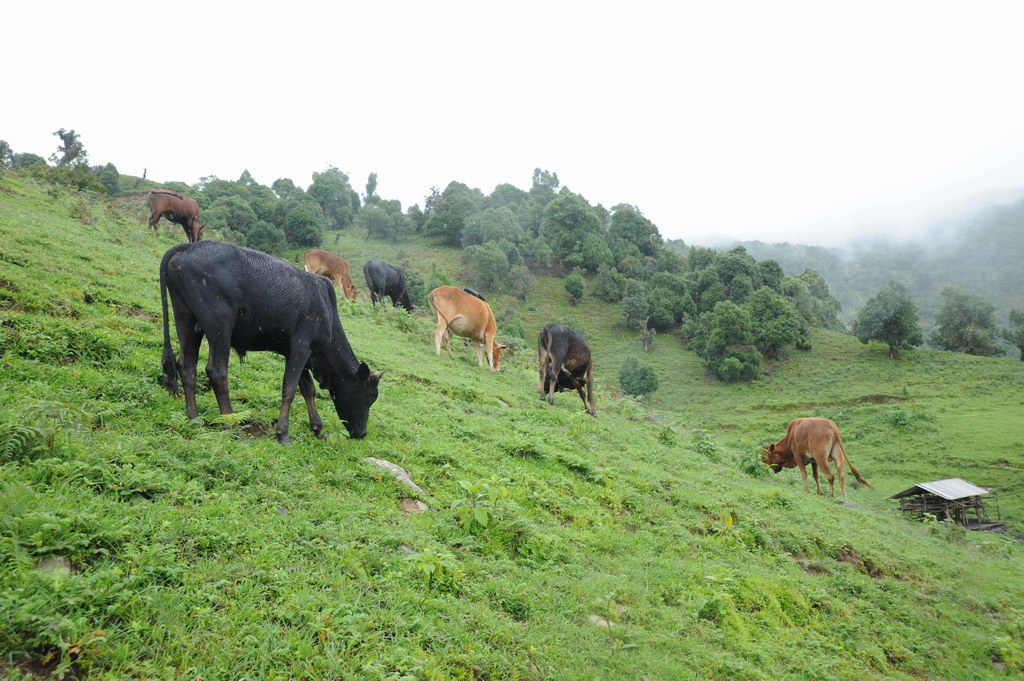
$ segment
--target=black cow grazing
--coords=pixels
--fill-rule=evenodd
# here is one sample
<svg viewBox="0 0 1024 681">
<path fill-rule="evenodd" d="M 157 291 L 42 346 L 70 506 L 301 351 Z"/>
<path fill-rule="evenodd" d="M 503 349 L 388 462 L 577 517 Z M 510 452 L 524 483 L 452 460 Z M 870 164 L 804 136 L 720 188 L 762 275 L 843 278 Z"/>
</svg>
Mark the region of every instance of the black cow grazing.
<svg viewBox="0 0 1024 681">
<path fill-rule="evenodd" d="M 406 286 L 405 276 L 401 271 L 383 260 L 373 259 L 364 264 L 363 270 L 366 283 L 371 295 L 371 300 L 374 306 L 379 299 L 383 303 L 384 296 L 390 296 L 395 307 L 400 305 L 408 311 L 412 311 L 418 308 L 410 301 Z"/>
<path fill-rule="evenodd" d="M 376 399 L 381 372 L 374 372 L 356 359 L 340 323 L 334 289 L 327 279 L 305 272 L 284 261 L 258 251 L 219 242 L 202 241 L 175 246 L 164 254 L 160 268 L 164 340 L 163 358 L 164 386 L 173 394 L 178 393 L 177 376 L 182 376 L 188 418 L 196 418 L 196 368 L 200 345 L 205 335 L 209 341 L 209 360 L 205 368 L 222 414 L 232 413 L 228 389 L 227 372 L 230 349 L 234 347 L 241 357 L 250 350 L 270 350 L 286 357 L 280 414 L 276 432 L 278 442 L 288 445 L 289 411 L 298 386 L 307 405 L 311 428 L 317 437 L 323 438 L 323 424 L 315 408 L 313 376 L 331 396 L 338 415 L 353 438 L 365 437 L 370 407 Z M 170 291 L 181 356 L 176 363 L 170 342 L 166 292 Z"/>
<path fill-rule="evenodd" d="M 593 394 L 593 366 L 591 352 L 585 340 L 570 328 L 559 324 L 549 324 L 543 328 L 538 339 L 539 365 L 541 384 L 540 399 L 547 399 L 550 405 L 554 403 L 554 393 L 575 389 L 578 393 L 588 413 L 596 418 L 596 410 Z M 583 391 L 584 382 L 587 388 L 586 397 Z"/>
<path fill-rule="evenodd" d="M 462 290 L 467 293 L 474 296 L 483 301 L 487 303 L 487 299 L 481 294 L 473 289 L 466 287 L 465 286 Z"/>
</svg>

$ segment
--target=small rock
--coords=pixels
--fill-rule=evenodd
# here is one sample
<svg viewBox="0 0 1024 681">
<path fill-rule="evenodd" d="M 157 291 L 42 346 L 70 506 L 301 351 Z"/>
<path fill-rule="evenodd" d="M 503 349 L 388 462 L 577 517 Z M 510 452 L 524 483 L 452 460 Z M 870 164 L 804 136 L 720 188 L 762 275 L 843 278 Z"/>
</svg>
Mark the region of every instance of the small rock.
<svg viewBox="0 0 1024 681">
<path fill-rule="evenodd" d="M 843 502 L 838 502 L 837 501 L 838 505 L 855 510 L 860 510 L 860 507 L 856 505 L 851 502 L 845 501 L 841 501 Z"/>
<path fill-rule="evenodd" d="M 496 398 L 496 399 L 500 406 L 508 408 L 510 405 L 504 401 L 499 398 Z"/>
<path fill-rule="evenodd" d="M 389 461 L 372 457 L 365 457 L 367 461 L 380 468 L 389 471 L 394 475 L 395 479 L 421 494 L 425 495 L 425 491 L 411 480 L 407 471 L 399 466 Z"/>
<path fill-rule="evenodd" d="M 60 573 L 65 576 L 69 575 L 73 572 L 72 563 L 69 558 L 60 556 L 51 556 L 39 560 L 35 568 L 41 572 L 52 574 Z"/>
<path fill-rule="evenodd" d="M 289 513 L 289 509 L 285 506 L 281 506 L 276 509 L 276 510 L 279 514 L 283 515 L 287 515 Z"/>
<path fill-rule="evenodd" d="M 590 622 L 598 626 L 605 627 L 610 627 L 614 624 L 602 617 L 596 614 L 590 614 L 588 618 Z"/>
<path fill-rule="evenodd" d="M 410 515 L 423 512 L 429 510 L 429 506 L 424 502 L 420 500 L 412 498 L 406 498 L 401 500 L 401 507 L 404 512 Z"/>
<path fill-rule="evenodd" d="M 408 555 L 414 555 L 415 551 L 410 547 L 406 545 L 401 545 L 398 550 L 402 553 Z"/>
</svg>

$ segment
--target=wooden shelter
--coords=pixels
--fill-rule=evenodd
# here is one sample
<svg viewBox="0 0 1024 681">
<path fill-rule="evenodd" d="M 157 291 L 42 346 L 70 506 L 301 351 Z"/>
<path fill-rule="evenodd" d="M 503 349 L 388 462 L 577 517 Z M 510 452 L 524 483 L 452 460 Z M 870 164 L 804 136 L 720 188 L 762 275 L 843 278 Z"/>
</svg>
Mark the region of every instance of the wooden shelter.
<svg viewBox="0 0 1024 681">
<path fill-rule="evenodd" d="M 919 483 L 890 497 L 899 500 L 901 510 L 906 516 L 921 520 L 927 513 L 940 520 L 951 520 L 971 530 L 1004 531 L 1007 527 L 1002 521 L 996 500 L 995 520 L 990 519 L 981 497 L 992 492 L 959 478 L 950 479 Z"/>
</svg>

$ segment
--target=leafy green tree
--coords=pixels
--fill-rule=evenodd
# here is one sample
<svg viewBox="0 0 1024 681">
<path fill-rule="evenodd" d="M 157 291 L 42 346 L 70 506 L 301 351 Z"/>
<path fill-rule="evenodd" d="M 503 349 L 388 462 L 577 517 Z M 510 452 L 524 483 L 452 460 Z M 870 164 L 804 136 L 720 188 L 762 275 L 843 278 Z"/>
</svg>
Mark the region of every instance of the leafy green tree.
<svg viewBox="0 0 1024 681">
<path fill-rule="evenodd" d="M 79 136 L 75 130 L 66 130 L 62 128 L 52 134 L 60 138 L 62 144 L 58 149 L 49 159 L 59 167 L 65 167 L 83 165 L 87 165 L 87 154 L 81 141 Z"/>
<path fill-rule="evenodd" d="M 704 356 L 706 366 L 721 379 L 730 382 L 745 380 L 752 380 L 757 377 L 760 371 L 762 358 L 754 343 L 753 326 L 748 312 L 731 301 L 723 301 L 717 304 L 708 321 L 709 330 Z"/>
<path fill-rule="evenodd" d="M 591 272 L 595 272 L 602 266 L 606 266 L 612 264 L 612 253 L 602 235 L 595 233 L 585 235 L 581 243 L 579 255 L 579 261 L 583 268 Z"/>
<path fill-rule="evenodd" d="M 284 231 L 263 220 L 257 220 L 249 229 L 246 239 L 246 246 L 272 254 L 282 254 L 287 246 L 287 242 Z"/>
<path fill-rule="evenodd" d="M 1024 312 L 1014 309 L 1009 312 L 1009 328 L 1003 330 L 1002 335 L 1005 341 L 1019 349 L 1020 353 L 1020 359 L 1024 362 Z"/>
<path fill-rule="evenodd" d="M 957 288 L 947 287 L 941 290 L 943 301 L 936 319 L 937 328 L 929 338 L 932 345 L 941 349 L 974 355 L 987 356 L 998 356 L 1004 353 L 999 343 L 1000 336 L 995 317 L 995 307 L 977 295 Z"/>
<path fill-rule="evenodd" d="M 510 270 L 510 265 L 506 255 L 495 242 L 489 242 L 483 245 L 472 245 L 463 250 L 461 258 L 461 264 L 462 278 L 475 288 L 479 288 L 488 291 L 496 291 L 501 289 Z"/>
<path fill-rule="evenodd" d="M 613 267 L 601 266 L 598 270 L 597 276 L 595 280 L 593 292 L 594 296 L 606 302 L 620 302 L 623 296 L 626 282 L 626 278 Z"/>
<path fill-rule="evenodd" d="M 319 173 L 313 172 L 313 180 L 307 191 L 308 195 L 315 199 L 321 208 L 326 220 L 325 225 L 330 229 L 345 229 L 352 224 L 359 209 L 359 203 L 358 196 L 351 187 L 349 183 L 349 175 L 332 166 L 325 171 Z"/>
<path fill-rule="evenodd" d="M 106 188 L 109 195 L 114 196 L 119 192 L 119 172 L 112 162 L 105 165 L 94 168 L 93 171 L 98 181 Z"/>
<path fill-rule="evenodd" d="M 316 247 L 321 245 L 323 240 L 323 226 L 326 218 L 320 206 L 316 201 L 303 200 L 297 202 L 287 213 L 284 220 L 284 232 L 289 244 L 298 247 Z"/>
<path fill-rule="evenodd" d="M 214 203 L 203 215 L 205 225 L 210 228 L 220 230 L 229 230 L 238 234 L 247 235 L 252 227 L 259 219 L 247 201 L 236 195 L 225 195 L 218 199 Z"/>
<path fill-rule="evenodd" d="M 775 259 L 767 259 L 757 263 L 756 279 L 761 286 L 765 286 L 777 292 L 782 292 L 782 281 L 785 275 L 782 267 Z"/>
<path fill-rule="evenodd" d="M 288 199 L 296 189 L 294 182 L 289 178 L 279 178 L 272 183 L 271 188 L 278 198 L 283 199 Z"/>
<path fill-rule="evenodd" d="M 859 340 L 866 344 L 873 339 L 888 344 L 890 358 L 898 359 L 900 350 L 921 345 L 923 338 L 919 325 L 917 309 L 906 290 L 900 283 L 892 282 L 887 286 L 882 288 L 876 296 L 868 300 L 857 315 L 855 332 Z"/>
<path fill-rule="evenodd" d="M 35 166 L 46 166 L 46 161 L 42 156 L 27 152 L 13 154 L 11 158 L 11 166 L 12 170 L 18 170 Z"/>
<path fill-rule="evenodd" d="M 452 181 L 431 203 L 428 218 L 424 226 L 424 233 L 439 240 L 442 244 L 454 246 L 461 245 L 463 232 L 466 222 L 478 209 L 483 200 L 480 190 L 471 189 L 465 184 Z"/>
<path fill-rule="evenodd" d="M 9 143 L 4 140 L 0 140 L 0 168 L 10 168 L 11 166 L 12 157 L 13 153 Z"/>
<path fill-rule="evenodd" d="M 365 230 L 368 238 L 371 237 L 381 239 L 391 238 L 392 217 L 383 209 L 376 205 L 368 204 L 361 211 L 356 221 L 357 226 Z"/>
<path fill-rule="evenodd" d="M 525 263 L 535 271 L 543 271 L 550 267 L 553 259 L 553 251 L 544 239 L 540 237 L 536 237 L 523 243 L 521 250 Z"/>
<path fill-rule="evenodd" d="M 645 286 L 641 281 L 630 279 L 626 283 L 621 305 L 621 312 L 624 323 L 628 328 L 639 329 L 646 326 L 646 321 L 650 315 L 650 307 Z"/>
<path fill-rule="evenodd" d="M 801 337 L 801 321 L 797 312 L 787 300 L 768 286 L 764 286 L 750 295 L 745 305 L 751 319 L 754 342 L 760 352 L 772 359 L 778 359 L 781 348 L 791 343 L 796 343 Z"/>
<path fill-rule="evenodd" d="M 540 235 L 543 214 L 547 206 L 557 195 L 560 184 L 557 174 L 537 168 L 533 172 L 531 188 L 528 193 L 524 213 L 524 227 L 533 236 Z"/>
<path fill-rule="evenodd" d="M 570 296 L 571 302 L 574 306 L 582 299 L 585 289 L 585 281 L 580 270 L 576 269 L 564 279 L 564 285 L 565 289 Z"/>
<path fill-rule="evenodd" d="M 844 326 L 839 318 L 841 307 L 840 303 L 831 293 L 827 283 L 816 271 L 806 268 L 798 277 L 806 286 L 814 301 L 815 316 L 817 321 L 812 323 L 819 327 L 836 331 L 844 331 Z"/>
<path fill-rule="evenodd" d="M 526 239 L 526 234 L 520 226 L 513 211 L 506 206 L 488 208 L 467 218 L 464 225 L 462 237 L 462 245 L 482 244 L 488 241 L 497 241 L 504 239 L 515 245 L 523 243 Z"/>
<path fill-rule="evenodd" d="M 528 268 L 524 265 L 519 265 L 511 268 L 507 277 L 507 289 L 510 294 L 521 300 L 525 300 L 534 289 L 536 284 L 536 280 Z"/>
<path fill-rule="evenodd" d="M 429 308 L 429 304 L 426 300 L 425 296 L 438 287 L 448 285 L 453 285 L 453 283 L 445 273 L 437 269 L 435 264 L 424 282 L 424 298 L 421 299 L 422 305 Z"/>
<path fill-rule="evenodd" d="M 378 177 L 376 172 L 370 172 L 366 185 L 366 192 L 364 201 L 365 205 L 371 205 L 378 202 L 380 198 L 376 193 Z"/>
<path fill-rule="evenodd" d="M 589 204 L 580 196 L 564 190 L 559 196 L 548 203 L 544 210 L 541 225 L 541 233 L 552 249 L 555 259 L 563 264 L 580 264 L 580 253 L 585 237 L 591 234 L 601 235 L 602 230 L 598 217 Z"/>
<path fill-rule="evenodd" d="M 684 317 L 696 314 L 697 309 L 689 292 L 689 288 L 686 281 L 680 276 L 664 272 L 659 272 L 652 277 L 648 285 L 648 297 L 651 307 L 650 325 L 662 332 L 674 330 Z"/>
<path fill-rule="evenodd" d="M 623 204 L 614 207 L 610 219 L 609 236 L 619 238 L 636 246 L 642 254 L 649 256 L 655 256 L 662 243 L 657 227 L 635 207 L 627 204 Z"/>
<path fill-rule="evenodd" d="M 422 231 L 426 218 L 425 214 L 418 204 L 414 204 L 407 209 L 406 214 L 410 221 L 412 230 L 417 234 Z"/>
<path fill-rule="evenodd" d="M 619 372 L 620 387 L 623 393 L 634 396 L 642 397 L 656 391 L 658 387 L 658 380 L 653 368 L 646 364 L 641 362 L 634 356 L 629 356 L 621 366 Z"/>
</svg>

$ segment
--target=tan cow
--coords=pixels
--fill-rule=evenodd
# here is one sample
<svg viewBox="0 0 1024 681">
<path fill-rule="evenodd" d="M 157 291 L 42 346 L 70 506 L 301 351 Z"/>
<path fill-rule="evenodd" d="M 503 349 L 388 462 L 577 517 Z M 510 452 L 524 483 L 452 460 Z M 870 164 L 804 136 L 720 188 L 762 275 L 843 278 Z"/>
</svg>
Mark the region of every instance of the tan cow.
<svg viewBox="0 0 1024 681">
<path fill-rule="evenodd" d="M 203 228 L 200 221 L 201 211 L 196 201 L 180 193 L 161 189 L 152 189 L 147 196 L 147 200 L 151 213 L 148 223 L 149 228 L 155 231 L 160 218 L 164 217 L 171 222 L 182 226 L 189 242 L 196 242 L 200 241 Z"/>
<path fill-rule="evenodd" d="M 763 456 L 765 462 L 775 473 L 781 469 L 799 466 L 803 480 L 804 491 L 809 493 L 809 487 L 805 464 L 810 461 L 818 495 L 823 493 L 819 479 L 819 467 L 823 470 L 830 486 L 830 495 L 834 497 L 834 475 L 829 466 L 830 458 L 837 466 L 844 502 L 847 498 L 845 475 L 845 464 L 848 464 L 857 481 L 870 488 L 872 487 L 861 475 L 854 466 L 845 452 L 838 427 L 833 421 L 822 418 L 798 418 L 791 421 L 788 427 L 786 436 L 780 441 L 765 448 Z"/>
<path fill-rule="evenodd" d="M 319 249 L 311 249 L 304 252 L 304 265 L 307 272 L 322 276 L 332 281 L 344 294 L 350 301 L 355 301 L 357 297 L 357 290 L 351 277 L 347 261 L 339 256 Z"/>
<path fill-rule="evenodd" d="M 451 350 L 449 338 L 449 330 L 459 336 L 471 339 L 478 359 L 479 365 L 483 366 L 481 348 L 485 346 L 488 363 L 492 371 L 498 371 L 502 349 L 509 347 L 496 341 L 496 322 L 489 304 L 472 295 L 452 286 L 439 286 L 428 295 L 428 301 L 436 316 L 437 326 L 432 334 L 436 355 L 440 357 L 440 350 L 443 343 L 446 348 L 450 358 L 454 359 Z"/>
</svg>

